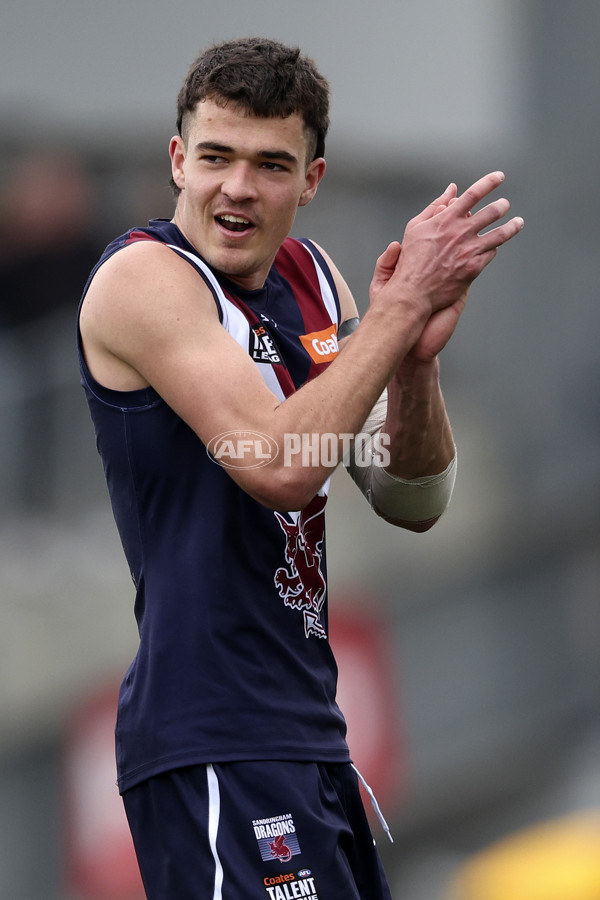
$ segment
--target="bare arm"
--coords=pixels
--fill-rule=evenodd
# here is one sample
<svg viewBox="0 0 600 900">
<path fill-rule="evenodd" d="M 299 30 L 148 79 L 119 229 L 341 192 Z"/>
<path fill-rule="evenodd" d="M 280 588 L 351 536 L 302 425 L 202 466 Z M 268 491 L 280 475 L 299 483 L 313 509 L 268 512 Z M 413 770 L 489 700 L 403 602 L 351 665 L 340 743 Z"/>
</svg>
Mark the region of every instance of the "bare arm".
<svg viewBox="0 0 600 900">
<path fill-rule="evenodd" d="M 283 402 L 270 392 L 250 357 L 219 324 L 213 297 L 189 264 L 163 245 L 141 241 L 120 251 L 99 269 L 84 301 L 80 322 L 86 357 L 93 376 L 111 388 L 131 389 L 150 384 L 206 444 L 218 435 L 231 430 L 265 432 L 282 447 L 286 433 L 356 433 L 396 365 L 397 344 L 405 340 L 405 352 L 420 330 L 415 309 L 398 309 L 397 340 L 384 351 L 376 353 L 378 332 L 383 329 L 384 310 L 377 311 L 365 325 L 362 346 L 346 348 L 344 365 L 339 358 L 322 374 Z M 283 509 L 299 509 L 309 502 L 332 471 L 328 466 L 302 466 L 299 457 L 286 467 L 281 453 L 267 468 L 228 468 L 228 472 L 241 487 L 265 505 Z"/>
<path fill-rule="evenodd" d="M 450 198 L 451 193 L 446 192 L 423 213 L 408 247 L 391 273 L 380 273 L 380 285 L 357 333 L 327 370 L 282 403 L 267 389 L 254 363 L 219 324 L 212 297 L 189 265 L 166 247 L 148 242 L 130 245 L 106 262 L 96 274 L 82 307 L 81 328 L 88 365 L 97 379 L 111 387 L 129 389 L 150 383 L 170 406 L 186 421 L 204 443 L 229 430 L 263 431 L 279 443 L 290 433 L 358 433 L 378 396 L 422 334 L 433 313 L 454 303 L 467 284 L 485 264 L 482 238 L 475 242 L 473 228 L 465 228 L 466 213 L 438 222 L 434 212 Z M 252 496 L 271 508 L 299 509 L 308 503 L 331 472 L 326 466 L 284 466 L 280 456 L 270 466 L 259 468 L 229 468 L 228 473 Z M 493 174 L 477 183 L 469 200 L 472 205 L 480 201 L 500 182 Z M 507 240 L 521 228 L 516 219 L 495 230 L 498 244 Z M 488 213 L 488 225 L 504 214 L 505 209 Z M 443 265 L 437 265 L 434 259 L 443 257 Z"/>
<path fill-rule="evenodd" d="M 455 445 L 440 386 L 438 355 L 452 335 L 466 304 L 468 287 L 472 279 L 466 279 L 463 294 L 458 293 L 455 301 L 433 312 L 417 342 L 400 362 L 387 387 L 387 406 L 379 404 L 375 418 L 385 419 L 379 431 L 389 439 L 385 444 L 391 455 L 385 471 L 406 481 L 439 475 L 455 465 Z M 508 211 L 508 201 L 501 200 L 472 217 L 468 204 L 470 191 L 460 198 L 451 194 L 445 203 L 438 208 L 437 215 L 459 204 L 452 212 L 467 220 L 476 233 L 487 226 L 491 215 Z M 386 250 L 371 287 L 372 297 L 400 265 L 401 246 L 395 243 Z M 378 513 L 382 514 L 375 503 L 370 476 L 351 467 L 353 476 Z M 409 521 L 385 516 L 392 523 L 416 531 L 426 530 L 434 524 L 439 515 L 420 521 Z M 494 258 L 497 249 L 486 240 L 482 248 L 485 258 L 484 266 Z M 411 229 L 419 227 L 423 220 L 423 214 L 409 223 L 405 237 L 411 238 Z M 513 219 L 510 224 L 520 230 L 523 220 Z M 453 484 L 453 472 L 446 486 Z M 377 479 L 381 485 L 385 479 Z"/>
</svg>

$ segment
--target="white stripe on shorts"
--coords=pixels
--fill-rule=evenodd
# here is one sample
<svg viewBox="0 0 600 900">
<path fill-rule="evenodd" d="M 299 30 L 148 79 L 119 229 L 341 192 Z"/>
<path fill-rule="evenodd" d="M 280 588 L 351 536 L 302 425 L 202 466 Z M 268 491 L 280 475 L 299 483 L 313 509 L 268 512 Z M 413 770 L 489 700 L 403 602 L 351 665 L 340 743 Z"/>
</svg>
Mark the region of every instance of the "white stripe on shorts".
<svg viewBox="0 0 600 900">
<path fill-rule="evenodd" d="M 213 900 L 222 900 L 223 870 L 216 846 L 217 837 L 220 815 L 220 793 L 218 780 L 213 768 L 212 764 L 207 764 L 207 771 L 208 794 L 209 804 L 209 814 L 208 829 L 209 841 L 211 850 L 215 864 L 215 876 L 213 896 Z"/>
</svg>

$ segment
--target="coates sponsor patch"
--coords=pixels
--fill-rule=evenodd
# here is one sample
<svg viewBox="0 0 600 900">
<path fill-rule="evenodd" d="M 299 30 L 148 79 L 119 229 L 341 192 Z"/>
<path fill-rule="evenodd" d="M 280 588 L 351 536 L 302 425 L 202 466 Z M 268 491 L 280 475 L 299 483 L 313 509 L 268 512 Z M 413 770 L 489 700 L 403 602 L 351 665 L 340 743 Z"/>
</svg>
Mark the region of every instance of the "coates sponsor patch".
<svg viewBox="0 0 600 900">
<path fill-rule="evenodd" d="M 316 363 L 330 362 L 337 356 L 339 349 L 337 337 L 337 326 L 333 323 L 326 328 L 320 331 L 298 336 L 302 344 L 312 360 Z"/>
<path fill-rule="evenodd" d="M 301 852 L 293 820 L 291 813 L 264 819 L 253 820 L 252 824 L 263 862 L 277 860 L 282 863 L 287 862 L 294 856 Z"/>
<path fill-rule="evenodd" d="M 310 869 L 302 869 L 297 874 L 289 873 L 266 876 L 263 880 L 267 897 L 271 900 L 305 900 L 319 900 L 315 884 L 315 880 Z"/>
</svg>

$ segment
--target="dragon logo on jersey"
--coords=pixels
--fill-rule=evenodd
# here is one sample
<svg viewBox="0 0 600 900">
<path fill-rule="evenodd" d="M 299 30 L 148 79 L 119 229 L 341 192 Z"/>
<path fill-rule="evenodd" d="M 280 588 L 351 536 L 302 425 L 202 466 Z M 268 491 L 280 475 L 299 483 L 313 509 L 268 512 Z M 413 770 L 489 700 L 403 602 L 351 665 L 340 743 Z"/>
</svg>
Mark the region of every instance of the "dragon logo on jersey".
<svg viewBox="0 0 600 900">
<path fill-rule="evenodd" d="M 287 566 L 276 569 L 274 579 L 275 585 L 286 606 L 303 611 L 305 635 L 326 638 L 326 632 L 320 620 L 320 613 L 324 603 L 326 594 L 326 582 L 321 568 L 324 540 L 324 509 L 327 500 L 326 496 L 316 496 L 306 508 L 300 512 L 287 514 L 291 521 L 278 512 L 274 513 L 286 537 L 285 558 Z"/>
</svg>

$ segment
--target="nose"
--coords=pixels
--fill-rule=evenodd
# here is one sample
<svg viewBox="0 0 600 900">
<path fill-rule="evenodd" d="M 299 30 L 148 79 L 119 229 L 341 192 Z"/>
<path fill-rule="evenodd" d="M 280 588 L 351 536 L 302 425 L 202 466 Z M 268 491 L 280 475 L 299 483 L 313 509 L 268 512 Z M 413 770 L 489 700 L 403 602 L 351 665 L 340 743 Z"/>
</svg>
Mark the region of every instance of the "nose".
<svg viewBox="0 0 600 900">
<path fill-rule="evenodd" d="M 255 180 L 250 164 L 242 161 L 238 161 L 228 167 L 227 173 L 222 184 L 222 191 L 228 198 L 234 202 L 239 203 L 244 201 L 256 199 L 257 195 Z"/>
</svg>

